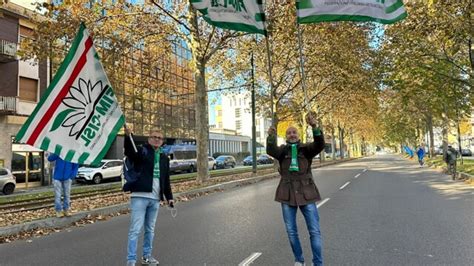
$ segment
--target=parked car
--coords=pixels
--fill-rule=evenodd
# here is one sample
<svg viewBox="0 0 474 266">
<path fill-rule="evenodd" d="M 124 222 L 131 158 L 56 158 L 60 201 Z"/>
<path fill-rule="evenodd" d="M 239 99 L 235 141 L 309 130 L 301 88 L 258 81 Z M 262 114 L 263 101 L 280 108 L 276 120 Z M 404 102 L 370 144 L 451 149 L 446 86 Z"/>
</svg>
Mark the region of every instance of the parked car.
<svg viewBox="0 0 474 266">
<path fill-rule="evenodd" d="M 246 156 L 248 157 L 244 158 L 243 163 L 244 166 L 251 166 L 253 162 L 253 157 L 251 156 Z"/>
<path fill-rule="evenodd" d="M 274 161 L 272 157 L 266 154 L 264 154 L 260 155 L 257 159 L 257 164 L 273 164 Z"/>
<path fill-rule="evenodd" d="M 122 174 L 123 162 L 122 160 L 102 160 L 100 164 L 96 167 L 92 166 L 83 166 L 78 169 L 78 174 L 76 178 L 77 181 L 81 181 L 90 182 L 97 184 L 101 183 L 105 179 L 120 178 Z"/>
<path fill-rule="evenodd" d="M 214 158 L 210 156 L 209 155 L 208 160 L 209 170 L 215 170 L 216 168 L 216 162 Z"/>
<path fill-rule="evenodd" d="M 170 171 L 171 173 L 186 172 L 192 173 L 193 172 L 196 170 L 196 165 L 197 163 L 195 159 L 190 159 L 188 160 L 170 160 Z"/>
<path fill-rule="evenodd" d="M 236 161 L 234 157 L 229 155 L 222 155 L 216 158 L 216 168 L 219 169 L 234 168 L 236 165 Z"/>
<path fill-rule="evenodd" d="M 472 151 L 469 149 L 462 149 L 462 156 L 472 156 Z"/>
<path fill-rule="evenodd" d="M 0 188 L 3 193 L 3 194 L 8 195 L 13 193 L 15 189 L 16 185 L 16 177 L 12 174 L 10 170 L 6 169 L 7 168 L 0 167 Z"/>
<path fill-rule="evenodd" d="M 443 155 L 443 147 L 441 146 L 437 148 L 434 148 L 434 151 L 435 155 Z"/>
</svg>

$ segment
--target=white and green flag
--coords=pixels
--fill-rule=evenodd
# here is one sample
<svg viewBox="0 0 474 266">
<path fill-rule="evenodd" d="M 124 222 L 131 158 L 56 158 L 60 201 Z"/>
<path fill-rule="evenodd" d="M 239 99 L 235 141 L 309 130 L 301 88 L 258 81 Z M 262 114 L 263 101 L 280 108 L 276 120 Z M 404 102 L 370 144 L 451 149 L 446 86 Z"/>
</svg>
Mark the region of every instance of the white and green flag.
<svg viewBox="0 0 474 266">
<path fill-rule="evenodd" d="M 407 14 L 402 0 L 297 0 L 297 4 L 298 22 L 302 24 L 307 23 L 312 23 L 332 21 L 372 21 L 385 24 L 389 24 L 394 23 L 403 19 L 407 16 Z"/>
<path fill-rule="evenodd" d="M 203 18 L 210 24 L 221 28 L 252 33 L 265 34 L 265 24 L 264 26 L 265 17 L 262 4 L 263 0 L 190 0 L 194 8 L 198 10 L 203 14 Z"/>
<path fill-rule="evenodd" d="M 124 117 L 99 58 L 88 31 L 82 23 L 67 55 L 56 74 L 50 85 L 33 112 L 16 136 L 16 140 L 56 154 L 67 161 L 83 164 L 98 164 L 104 156 L 124 123 Z"/>
</svg>

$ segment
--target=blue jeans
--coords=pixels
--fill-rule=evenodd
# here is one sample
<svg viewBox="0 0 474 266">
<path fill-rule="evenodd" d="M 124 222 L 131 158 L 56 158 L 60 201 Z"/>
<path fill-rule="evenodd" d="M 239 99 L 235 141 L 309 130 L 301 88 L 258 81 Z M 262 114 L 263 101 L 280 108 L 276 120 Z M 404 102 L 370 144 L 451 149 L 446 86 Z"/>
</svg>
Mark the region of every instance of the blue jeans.
<svg viewBox="0 0 474 266">
<path fill-rule="evenodd" d="M 313 261 L 312 261 L 315 266 L 323 265 L 322 250 L 322 242 L 319 221 L 319 217 L 318 210 L 315 203 L 310 204 L 299 207 L 305 219 L 307 227 L 309 232 L 311 245 L 311 249 L 313 254 Z M 292 250 L 295 257 L 295 262 L 299 262 L 304 263 L 304 259 L 301 244 L 299 239 L 297 226 L 296 219 L 296 215 L 298 207 L 291 206 L 287 204 L 282 204 L 282 209 L 284 221 Z"/>
<path fill-rule="evenodd" d="M 53 183 L 54 187 L 55 203 L 55 212 L 59 212 L 63 210 L 65 211 L 69 210 L 70 206 L 70 193 L 72 180 L 70 179 L 63 181 L 55 180 L 54 178 Z M 63 204 L 61 204 L 61 197 L 64 193 Z"/>
<path fill-rule="evenodd" d="M 127 257 L 127 261 L 132 261 L 136 262 L 137 258 L 136 254 L 137 250 L 138 239 L 142 228 L 145 228 L 143 248 L 143 256 L 146 257 L 151 256 L 154 234 L 154 230 L 157 217 L 159 209 L 159 201 L 157 200 L 141 197 L 132 197 L 130 205 L 131 213 L 131 221 L 128 236 Z"/>
</svg>

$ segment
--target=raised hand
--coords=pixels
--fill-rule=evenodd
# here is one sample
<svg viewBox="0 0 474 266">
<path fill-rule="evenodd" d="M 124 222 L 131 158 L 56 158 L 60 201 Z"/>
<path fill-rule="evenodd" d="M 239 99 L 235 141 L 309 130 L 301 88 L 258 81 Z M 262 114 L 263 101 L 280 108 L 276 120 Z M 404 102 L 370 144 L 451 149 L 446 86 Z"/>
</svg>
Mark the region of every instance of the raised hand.
<svg viewBox="0 0 474 266">
<path fill-rule="evenodd" d="M 268 135 L 272 136 L 270 135 L 276 135 L 277 132 L 275 127 L 271 126 L 268 130 Z"/>
<path fill-rule="evenodd" d="M 125 134 L 126 136 L 130 136 L 133 132 L 132 129 L 125 125 Z"/>
<path fill-rule="evenodd" d="M 317 121 L 316 114 L 313 112 L 309 112 L 307 116 L 306 117 L 306 122 L 310 125 L 312 126 L 310 127 L 316 127 L 317 125 Z"/>
</svg>

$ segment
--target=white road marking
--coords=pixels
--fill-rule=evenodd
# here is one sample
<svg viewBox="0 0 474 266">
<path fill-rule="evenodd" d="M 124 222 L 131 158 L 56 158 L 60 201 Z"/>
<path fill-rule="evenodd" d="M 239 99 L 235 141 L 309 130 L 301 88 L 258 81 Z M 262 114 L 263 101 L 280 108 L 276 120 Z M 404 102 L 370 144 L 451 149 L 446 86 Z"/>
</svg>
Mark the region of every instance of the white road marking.
<svg viewBox="0 0 474 266">
<path fill-rule="evenodd" d="M 256 252 L 254 253 L 253 253 L 247 258 L 240 263 L 239 266 L 247 266 L 251 264 L 253 262 L 260 256 L 262 255 L 262 253 Z"/>
<path fill-rule="evenodd" d="M 317 208 L 319 208 L 328 201 L 331 199 L 329 198 L 327 198 L 325 199 L 318 204 L 317 203 Z"/>
<path fill-rule="evenodd" d="M 358 178 L 361 174 L 360 172 L 359 174 L 358 174 L 353 178 Z"/>
<path fill-rule="evenodd" d="M 365 172 L 368 170 L 368 169 L 367 168 L 362 171 Z"/>
<path fill-rule="evenodd" d="M 350 182 L 345 183 L 343 186 L 342 185 L 339 189 L 341 190 L 345 188 L 346 186 L 350 184 Z"/>
</svg>

